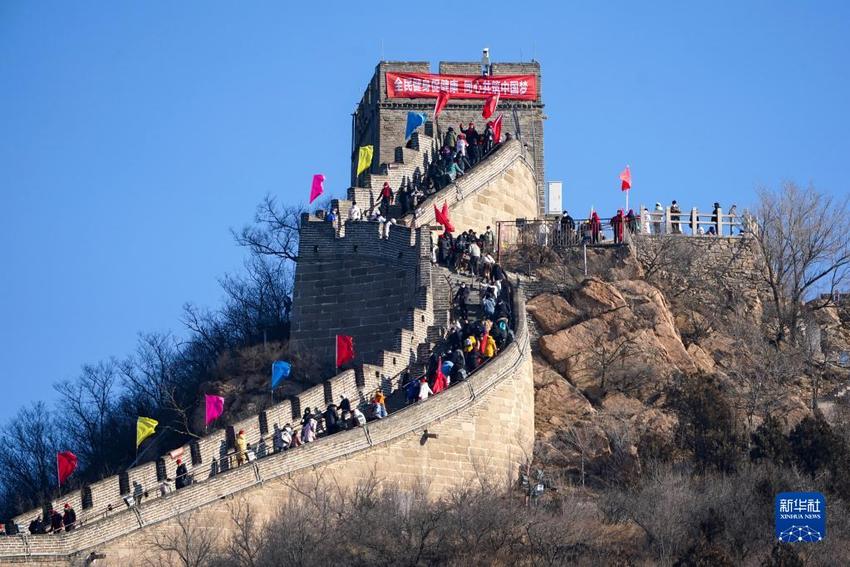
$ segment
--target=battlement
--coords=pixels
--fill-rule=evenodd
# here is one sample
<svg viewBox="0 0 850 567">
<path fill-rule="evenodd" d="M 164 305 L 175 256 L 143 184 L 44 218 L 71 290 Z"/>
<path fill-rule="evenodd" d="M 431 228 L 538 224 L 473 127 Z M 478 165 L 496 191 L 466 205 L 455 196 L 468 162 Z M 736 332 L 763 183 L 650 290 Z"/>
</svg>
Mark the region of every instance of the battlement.
<svg viewBox="0 0 850 567">
<path fill-rule="evenodd" d="M 358 178 L 356 174 L 357 148 L 366 145 L 374 145 L 376 158 L 370 173 L 379 173 L 383 164 L 393 163 L 396 147 L 404 146 L 405 125 L 409 111 L 423 112 L 432 117 L 436 95 L 433 80 L 439 80 L 438 75 L 473 78 L 482 78 L 482 68 L 480 62 L 439 62 L 437 75 L 432 75 L 428 93 L 419 92 L 415 97 L 388 91 L 387 73 L 403 73 L 432 74 L 428 62 L 381 62 L 377 66 L 354 115 L 353 122 L 351 185 L 358 186 Z M 503 133 L 509 133 L 529 148 L 531 162 L 537 174 L 537 211 L 544 211 L 544 157 L 542 79 L 539 62 L 518 62 L 493 63 L 485 80 L 499 85 L 501 95 L 495 116 L 503 114 Z M 473 122 L 482 132 L 485 121 L 481 113 L 488 87 L 486 86 L 469 97 L 451 96 L 439 119 L 434 137 L 439 141 L 448 127 Z M 512 94 L 513 84 L 502 86 L 498 77 L 525 76 L 536 85 L 536 95 L 531 99 L 522 99 Z M 463 91 L 465 81 L 461 80 L 455 85 L 447 78 L 446 86 L 441 84 L 438 89 Z"/>
<path fill-rule="evenodd" d="M 294 352 L 305 353 L 318 362 L 322 376 L 335 372 L 335 335 L 348 335 L 354 338 L 358 363 L 381 364 L 384 350 L 397 352 L 396 360 L 403 359 L 407 365 L 415 359 L 416 346 L 427 336 L 427 326 L 432 323 L 430 283 L 429 239 L 421 231 L 402 226 L 391 226 L 385 237 L 381 238 L 382 224 L 365 221 L 346 223 L 342 232 L 331 222 L 302 222 L 294 290 L 291 333 L 291 347 Z"/>
<path fill-rule="evenodd" d="M 419 254 L 428 254 L 427 236 L 424 243 L 418 231 L 400 224 L 390 226 L 386 238 L 382 238 L 382 225 L 377 222 L 362 221 L 341 223 L 337 221 L 333 223 L 316 219 L 305 213 L 302 217 L 299 240 L 299 260 L 312 260 L 327 254 L 336 254 L 340 255 L 353 254 L 378 258 L 394 262 L 401 260 L 403 263 Z"/>
</svg>

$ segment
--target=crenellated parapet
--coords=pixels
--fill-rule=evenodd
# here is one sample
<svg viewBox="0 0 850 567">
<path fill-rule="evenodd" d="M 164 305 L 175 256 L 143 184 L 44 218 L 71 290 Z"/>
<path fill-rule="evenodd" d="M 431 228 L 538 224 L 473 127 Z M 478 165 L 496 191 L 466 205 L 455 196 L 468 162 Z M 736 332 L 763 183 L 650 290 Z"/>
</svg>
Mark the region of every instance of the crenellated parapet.
<svg viewBox="0 0 850 567">
<path fill-rule="evenodd" d="M 383 364 L 383 351 L 390 350 L 407 363 L 415 362 L 417 345 L 423 341 L 432 322 L 430 287 L 431 267 L 429 258 L 430 246 L 427 233 L 403 226 L 362 221 L 346 223 L 342 232 L 329 222 L 302 222 L 299 251 L 294 290 L 291 332 L 291 347 L 293 352 L 307 354 L 319 364 L 321 375 L 332 375 L 335 370 L 335 337 L 340 334 L 354 337 L 358 363 Z"/>
</svg>

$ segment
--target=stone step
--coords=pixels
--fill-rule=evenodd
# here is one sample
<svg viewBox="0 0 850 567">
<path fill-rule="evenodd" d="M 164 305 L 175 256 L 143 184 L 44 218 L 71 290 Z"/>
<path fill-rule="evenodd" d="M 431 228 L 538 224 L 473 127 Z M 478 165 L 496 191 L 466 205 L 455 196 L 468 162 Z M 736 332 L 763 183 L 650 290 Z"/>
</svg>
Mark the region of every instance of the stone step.
<svg viewBox="0 0 850 567">
<path fill-rule="evenodd" d="M 412 149 L 404 147 L 395 147 L 395 164 L 416 165 L 422 165 L 423 159 L 424 157 L 422 152 L 417 149 Z"/>
</svg>

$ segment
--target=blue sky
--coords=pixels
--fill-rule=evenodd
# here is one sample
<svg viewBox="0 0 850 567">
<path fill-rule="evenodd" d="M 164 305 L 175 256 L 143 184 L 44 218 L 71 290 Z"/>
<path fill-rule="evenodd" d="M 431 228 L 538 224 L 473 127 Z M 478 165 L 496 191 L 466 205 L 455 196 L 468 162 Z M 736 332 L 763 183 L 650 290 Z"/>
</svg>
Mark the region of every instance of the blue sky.
<svg viewBox="0 0 850 567">
<path fill-rule="evenodd" d="M 487 45 L 496 61 L 536 58 L 543 66 L 546 179 L 564 181 L 566 206 L 579 214 L 591 206 L 611 212 L 622 202 L 616 175 L 627 162 L 633 169 L 632 203 L 677 200 L 685 207 L 752 202 L 754 187 L 794 180 L 836 194 L 847 194 L 850 81 L 850 4 L 843 2 L 553 2 L 518 10 L 515 3 L 455 3 L 444 11 L 402 9 L 398 3 L 371 3 L 367 16 L 357 13 L 362 3 L 204 2 L 0 2 L 0 382 L 4 387 L 0 419 L 31 399 L 52 399 L 51 383 L 76 374 L 81 364 L 131 352 L 139 331 L 182 330 L 178 321 L 184 301 L 212 307 L 220 302 L 219 276 L 240 269 L 243 255 L 228 232 L 250 220 L 255 206 L 266 192 L 293 203 L 306 200 L 312 174 L 321 171 L 333 193 L 345 193 L 351 115 L 381 54 L 388 60 L 476 60 Z"/>
</svg>

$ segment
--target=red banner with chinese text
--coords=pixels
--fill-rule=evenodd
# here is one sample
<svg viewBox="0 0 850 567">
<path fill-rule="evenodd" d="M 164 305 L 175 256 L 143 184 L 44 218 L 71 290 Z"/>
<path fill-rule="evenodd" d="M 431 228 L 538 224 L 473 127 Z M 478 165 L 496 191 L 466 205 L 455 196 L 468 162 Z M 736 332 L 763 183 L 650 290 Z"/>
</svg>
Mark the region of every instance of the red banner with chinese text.
<svg viewBox="0 0 850 567">
<path fill-rule="evenodd" d="M 439 91 L 447 91 L 451 99 L 484 99 L 496 93 L 504 100 L 535 100 L 538 93 L 536 75 L 506 75 L 494 76 L 452 75 L 386 72 L 386 89 L 388 98 L 436 98 Z"/>
</svg>

